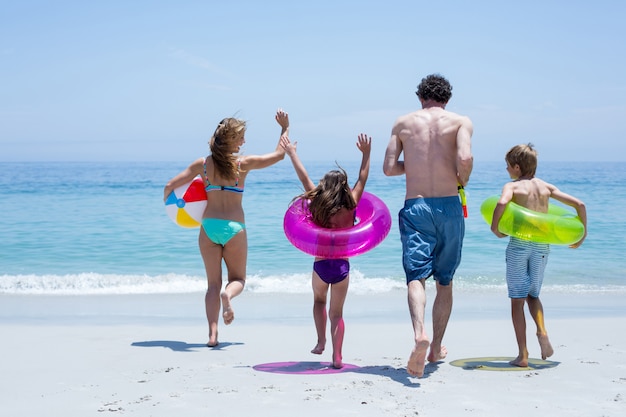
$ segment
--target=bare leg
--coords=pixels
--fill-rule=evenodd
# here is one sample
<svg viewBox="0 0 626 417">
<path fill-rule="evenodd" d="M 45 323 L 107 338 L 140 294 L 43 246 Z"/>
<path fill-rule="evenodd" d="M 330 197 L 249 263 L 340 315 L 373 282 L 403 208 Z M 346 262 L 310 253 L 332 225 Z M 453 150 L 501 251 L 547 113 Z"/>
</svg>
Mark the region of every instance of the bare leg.
<svg viewBox="0 0 626 417">
<path fill-rule="evenodd" d="M 343 367 L 342 356 L 342 348 L 345 330 L 345 326 L 343 318 L 339 317 L 340 318 L 331 318 L 331 333 L 333 348 L 332 364 L 333 368 L 339 369 Z"/>
<path fill-rule="evenodd" d="M 345 327 L 343 317 L 343 308 L 349 285 L 349 277 L 340 282 L 331 285 L 331 296 L 329 312 L 331 327 L 331 334 L 333 350 L 332 365 L 334 368 L 339 369 L 343 367 L 342 358 L 342 348 L 345 330 Z"/>
<path fill-rule="evenodd" d="M 407 371 L 410 375 L 419 377 L 423 376 L 427 351 L 430 344 L 428 337 L 425 330 L 424 323 L 426 299 L 425 286 L 425 280 L 415 280 L 408 283 L 408 301 L 410 314 L 414 331 L 415 345 L 412 350 L 407 365 Z"/>
<path fill-rule="evenodd" d="M 430 352 L 428 356 L 428 362 L 436 362 L 444 359 L 447 355 L 447 349 L 442 344 L 442 342 L 451 313 L 453 301 L 452 281 L 448 286 L 440 285 L 437 281 L 436 286 L 437 290 L 435 300 L 433 304 L 433 339 L 430 345 Z"/>
<path fill-rule="evenodd" d="M 236 297 L 242 293 L 245 286 L 247 254 L 247 235 L 245 229 L 237 234 L 224 246 L 223 253 L 223 257 L 228 273 L 228 282 L 224 290 L 220 294 L 222 306 L 222 317 L 225 324 L 228 325 L 232 323 L 235 317 L 234 311 L 232 305 L 232 299 Z"/>
<path fill-rule="evenodd" d="M 514 329 L 518 346 L 518 357 L 509 363 L 512 365 L 522 367 L 528 367 L 528 354 L 526 340 L 526 324 L 524 310 L 525 299 L 521 298 L 511 298 L 511 312 Z"/>
<path fill-rule="evenodd" d="M 220 300 L 219 295 L 220 287 L 216 288 L 209 288 L 205 295 L 205 307 L 206 315 L 209 326 L 209 341 L 207 342 L 207 346 L 214 347 L 218 345 L 218 321 L 217 319 L 219 315 L 220 305 Z"/>
<path fill-rule="evenodd" d="M 207 291 L 205 295 L 205 309 L 209 330 L 209 340 L 207 344 L 210 348 L 218 345 L 218 320 L 220 308 L 220 293 L 222 285 L 222 272 L 221 268 L 222 252 L 222 247 L 210 241 L 203 230 L 201 228 L 199 238 L 199 247 L 205 265 L 205 269 L 207 277 Z"/>
<path fill-rule="evenodd" d="M 537 335 L 541 350 L 541 355 L 544 360 L 553 355 L 554 351 L 551 344 L 545 327 L 543 307 L 539 297 L 535 298 L 528 296 L 527 301 L 530 313 L 537 327 Z"/>
<path fill-rule="evenodd" d="M 234 319 L 234 311 L 231 304 L 231 299 L 239 295 L 244 290 L 245 281 L 239 279 L 230 281 L 220 295 L 222 304 L 222 315 L 224 323 L 228 325 L 232 323 Z"/>
<path fill-rule="evenodd" d="M 319 277 L 315 272 L 313 272 L 312 281 L 312 285 L 314 296 L 313 315 L 317 336 L 317 342 L 315 346 L 310 352 L 314 354 L 319 354 L 323 353 L 325 349 L 326 339 L 327 311 L 326 312 L 327 293 L 329 285 L 323 281 Z"/>
<path fill-rule="evenodd" d="M 313 312 L 314 321 L 317 335 L 317 342 L 315 346 L 310 353 L 319 354 L 323 353 L 325 349 L 326 339 L 325 334 L 326 330 L 327 316 L 326 307 L 326 303 L 314 301 Z"/>
</svg>

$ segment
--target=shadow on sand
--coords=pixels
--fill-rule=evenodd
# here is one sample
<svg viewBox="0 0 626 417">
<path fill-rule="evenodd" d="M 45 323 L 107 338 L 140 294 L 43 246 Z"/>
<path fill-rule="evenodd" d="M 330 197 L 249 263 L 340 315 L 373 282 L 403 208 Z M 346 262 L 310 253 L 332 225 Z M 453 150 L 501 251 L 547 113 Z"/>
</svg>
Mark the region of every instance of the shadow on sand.
<svg viewBox="0 0 626 417">
<path fill-rule="evenodd" d="M 172 351 L 183 352 L 191 352 L 196 351 L 199 349 L 203 349 L 220 350 L 229 346 L 242 345 L 244 343 L 233 342 L 235 343 L 227 342 L 222 342 L 214 347 L 208 347 L 207 344 L 189 343 L 181 341 L 161 340 L 151 341 L 133 342 L 130 346 L 143 347 L 159 347 L 171 349 Z"/>
<path fill-rule="evenodd" d="M 419 387 L 420 383 L 415 381 L 418 379 L 408 375 L 405 368 L 396 368 L 388 365 L 374 366 L 366 366 L 360 367 L 356 365 L 344 363 L 343 367 L 339 369 L 333 368 L 329 362 L 300 361 L 294 362 L 280 362 L 261 364 L 253 366 L 255 371 L 299 375 L 321 375 L 341 373 L 353 373 L 383 376 L 409 387 Z M 424 376 L 421 379 L 427 378 L 438 369 L 438 363 L 430 363 L 426 365 Z"/>
<path fill-rule="evenodd" d="M 480 358 L 476 358 L 460 359 L 450 362 L 450 365 L 460 367 L 466 370 L 477 370 L 500 371 L 520 371 L 539 370 L 551 368 L 558 366 L 560 362 L 529 358 L 528 367 L 520 367 L 512 365 L 509 362 L 515 359 L 514 357 L 482 357 Z"/>
</svg>

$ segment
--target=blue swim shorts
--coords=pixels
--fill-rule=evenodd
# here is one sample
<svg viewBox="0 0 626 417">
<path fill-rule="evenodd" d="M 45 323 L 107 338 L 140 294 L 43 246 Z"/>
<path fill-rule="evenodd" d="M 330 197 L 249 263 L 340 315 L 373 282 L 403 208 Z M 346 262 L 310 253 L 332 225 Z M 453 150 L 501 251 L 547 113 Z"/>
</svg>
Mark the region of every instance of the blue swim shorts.
<svg viewBox="0 0 626 417">
<path fill-rule="evenodd" d="M 549 244 L 532 242 L 511 237 L 506 250 L 506 275 L 509 298 L 525 298 L 529 296 L 535 298 L 539 297 L 540 292 L 550 249 Z"/>
<path fill-rule="evenodd" d="M 432 276 L 441 285 L 449 285 L 460 263 L 462 247 L 465 230 L 465 225 L 461 203 L 458 196 L 426 198 L 407 199 L 405 205 L 399 212 L 399 226 L 403 251 L 403 265 L 407 282 L 424 279 Z"/>
</svg>

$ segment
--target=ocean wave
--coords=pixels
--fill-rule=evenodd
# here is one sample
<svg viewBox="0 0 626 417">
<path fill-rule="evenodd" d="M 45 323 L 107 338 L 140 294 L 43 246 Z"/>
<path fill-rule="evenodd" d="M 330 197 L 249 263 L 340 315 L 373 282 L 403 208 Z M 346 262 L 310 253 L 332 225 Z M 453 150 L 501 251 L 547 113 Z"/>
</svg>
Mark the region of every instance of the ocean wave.
<svg viewBox="0 0 626 417">
<path fill-rule="evenodd" d="M 207 288 L 205 281 L 191 276 L 171 274 L 153 276 L 143 275 L 129 275 L 86 273 L 78 274 L 56 275 L 36 275 L 32 274 L 16 275 L 6 275 L 0 276 L 0 293 L 11 294 L 38 295 L 92 295 L 115 294 L 147 294 L 170 293 L 187 293 L 203 291 Z"/>
<path fill-rule="evenodd" d="M 206 291 L 206 277 L 178 274 L 153 275 L 80 273 L 63 275 L 36 275 L 32 274 L 16 275 L 0 275 L 0 294 L 31 295 L 100 295 L 201 293 Z M 247 277 L 245 291 L 255 293 L 307 294 L 311 292 L 311 273 L 298 273 L 278 275 L 252 275 Z M 372 294 L 406 290 L 406 285 L 403 279 L 380 277 L 367 277 L 357 270 L 352 270 L 350 280 L 350 292 L 357 294 Z M 470 279 L 461 277 L 455 278 L 455 291 L 473 293 L 506 293 L 506 283 L 481 276 Z M 601 293 L 626 294 L 626 286 L 614 285 L 603 286 L 582 284 L 570 285 L 544 285 L 543 292 L 576 294 L 585 293 Z M 428 280 L 426 285 L 433 286 L 432 280 Z"/>
<path fill-rule="evenodd" d="M 110 274 L 82 273 L 80 274 L 54 275 L 0 275 L 0 294 L 45 295 L 100 295 L 189 293 L 206 292 L 206 281 L 205 277 L 176 274 L 168 274 L 151 276 L 147 275 L 126 275 Z M 269 276 L 252 275 L 247 277 L 245 291 L 259 293 L 307 293 L 311 291 L 310 274 L 286 274 Z M 374 293 L 390 291 L 396 289 L 404 289 L 405 285 L 399 281 L 387 278 L 366 278 L 357 271 L 353 271 L 351 278 L 351 291 L 355 293 Z M 224 278 L 224 284 L 228 281 Z"/>
</svg>

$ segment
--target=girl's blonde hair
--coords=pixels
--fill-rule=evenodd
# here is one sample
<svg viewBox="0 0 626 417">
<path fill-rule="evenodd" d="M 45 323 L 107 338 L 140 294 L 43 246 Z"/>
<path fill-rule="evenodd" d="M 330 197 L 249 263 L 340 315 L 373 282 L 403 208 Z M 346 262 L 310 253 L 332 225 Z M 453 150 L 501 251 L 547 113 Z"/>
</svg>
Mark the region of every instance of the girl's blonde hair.
<svg viewBox="0 0 626 417">
<path fill-rule="evenodd" d="M 343 208 L 350 210 L 355 209 L 357 205 L 350 188 L 348 184 L 348 179 L 345 171 L 340 166 L 338 170 L 332 170 L 325 174 L 316 187 L 296 198 L 302 198 L 303 203 L 309 201 L 309 211 L 315 224 L 321 227 L 330 227 L 330 221 L 332 217 Z"/>
<path fill-rule="evenodd" d="M 512 167 L 519 164 L 521 176 L 535 176 L 537 165 L 537 156 L 538 154 L 532 143 L 530 143 L 523 145 L 516 145 L 508 151 L 505 158 L 507 163 Z"/>
<path fill-rule="evenodd" d="M 214 133 L 209 142 L 210 149 L 215 168 L 220 177 L 227 179 L 234 179 L 238 177 L 238 171 L 237 156 L 234 154 L 241 139 L 245 132 L 246 126 L 246 122 L 242 120 L 234 118 L 224 118 L 218 125 Z"/>
</svg>

